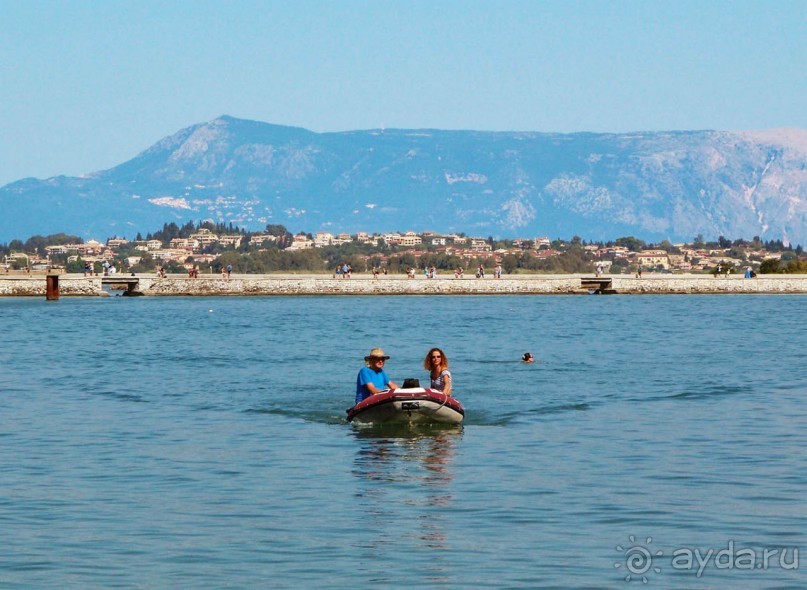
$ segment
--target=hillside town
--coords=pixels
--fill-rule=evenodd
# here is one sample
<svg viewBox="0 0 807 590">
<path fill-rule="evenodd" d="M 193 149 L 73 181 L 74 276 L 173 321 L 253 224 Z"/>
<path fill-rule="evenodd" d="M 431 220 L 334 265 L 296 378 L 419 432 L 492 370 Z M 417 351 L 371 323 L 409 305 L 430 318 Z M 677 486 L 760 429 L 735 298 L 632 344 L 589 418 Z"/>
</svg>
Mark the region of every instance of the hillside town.
<svg viewBox="0 0 807 590">
<path fill-rule="evenodd" d="M 779 242 L 764 243 L 758 239 L 730 241 L 722 237 L 716 242 L 705 242 L 699 237 L 691 244 L 663 242 L 650 245 L 632 236 L 606 243 L 584 242 L 579 236 L 567 241 L 545 237 L 528 237 L 506 240 L 434 232 L 344 233 L 317 232 L 291 234 L 282 226 L 267 226 L 268 232 L 251 233 L 220 225 L 189 223 L 181 229 L 170 223 L 177 231 L 166 231 L 133 240 L 115 237 L 105 240 L 71 241 L 63 234 L 22 243 L 18 239 L 0 247 L 3 258 L 0 267 L 6 271 L 67 268 L 68 272 L 96 273 L 161 271 L 178 272 L 219 272 L 226 266 L 238 272 L 257 272 L 242 257 L 270 252 L 283 252 L 303 270 L 330 273 L 334 267 L 349 263 L 354 272 L 405 272 L 418 268 L 435 267 L 443 270 L 504 267 L 505 272 L 582 272 L 615 273 L 655 272 L 671 273 L 740 272 L 748 268 L 757 270 L 767 262 L 769 266 L 790 260 L 800 261 L 803 256 L 801 245 L 794 249 Z M 573 264 L 568 263 L 571 253 L 575 254 Z M 268 270 L 290 270 L 279 266 Z"/>
</svg>

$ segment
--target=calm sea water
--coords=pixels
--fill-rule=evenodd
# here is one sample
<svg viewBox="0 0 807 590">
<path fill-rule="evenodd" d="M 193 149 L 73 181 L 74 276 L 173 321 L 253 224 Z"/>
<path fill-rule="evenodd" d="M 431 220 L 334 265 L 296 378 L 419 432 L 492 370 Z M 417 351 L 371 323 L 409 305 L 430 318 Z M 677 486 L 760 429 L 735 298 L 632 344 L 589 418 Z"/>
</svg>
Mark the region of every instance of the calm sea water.
<svg viewBox="0 0 807 590">
<path fill-rule="evenodd" d="M 0 588 L 595 588 L 805 588 L 807 577 L 794 552 L 807 548 L 807 341 L 805 296 L 513 296 L 509 297 L 150 298 L 0 300 Z M 343 422 L 354 395 L 355 375 L 370 347 L 381 346 L 392 356 L 387 369 L 393 379 L 426 378 L 421 359 L 433 344 L 442 347 L 450 358 L 457 395 L 467 409 L 464 429 L 411 432 L 363 431 Z M 532 366 L 518 362 L 525 350 L 538 357 Z"/>
</svg>

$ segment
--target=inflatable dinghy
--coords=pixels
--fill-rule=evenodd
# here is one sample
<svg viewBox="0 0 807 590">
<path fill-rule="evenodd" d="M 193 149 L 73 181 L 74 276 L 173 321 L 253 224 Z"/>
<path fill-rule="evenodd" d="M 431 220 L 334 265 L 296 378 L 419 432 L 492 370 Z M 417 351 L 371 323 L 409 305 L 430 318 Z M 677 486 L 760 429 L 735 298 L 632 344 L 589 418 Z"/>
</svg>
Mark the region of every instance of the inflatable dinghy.
<svg viewBox="0 0 807 590">
<path fill-rule="evenodd" d="M 403 388 L 372 395 L 347 411 L 347 421 L 360 424 L 461 424 L 464 418 L 464 410 L 459 401 L 436 390 L 419 388 Z"/>
</svg>

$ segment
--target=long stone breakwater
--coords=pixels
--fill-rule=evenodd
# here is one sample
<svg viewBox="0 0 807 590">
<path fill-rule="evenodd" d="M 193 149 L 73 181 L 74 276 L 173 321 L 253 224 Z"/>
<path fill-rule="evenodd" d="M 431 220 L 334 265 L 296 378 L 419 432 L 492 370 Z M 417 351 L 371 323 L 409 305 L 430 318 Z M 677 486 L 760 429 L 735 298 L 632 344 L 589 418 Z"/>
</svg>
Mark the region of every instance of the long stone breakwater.
<svg viewBox="0 0 807 590">
<path fill-rule="evenodd" d="M 108 296 L 112 294 L 155 296 L 251 296 L 328 295 L 482 295 L 529 294 L 698 294 L 807 293 L 807 275 L 765 275 L 747 279 L 740 276 L 716 277 L 709 275 L 646 275 L 642 278 L 625 275 L 608 275 L 597 277 L 590 275 L 512 275 L 501 278 L 469 278 L 457 279 L 452 276 L 410 279 L 403 276 L 385 276 L 375 279 L 371 276 L 355 275 L 350 279 L 335 279 L 325 275 L 233 275 L 230 279 L 206 274 L 196 279 L 182 276 L 157 277 L 142 275 L 104 277 L 63 274 L 58 277 L 59 296 Z M 46 276 L 0 276 L 0 296 L 19 297 L 23 296 L 42 297 L 46 296 Z"/>
</svg>

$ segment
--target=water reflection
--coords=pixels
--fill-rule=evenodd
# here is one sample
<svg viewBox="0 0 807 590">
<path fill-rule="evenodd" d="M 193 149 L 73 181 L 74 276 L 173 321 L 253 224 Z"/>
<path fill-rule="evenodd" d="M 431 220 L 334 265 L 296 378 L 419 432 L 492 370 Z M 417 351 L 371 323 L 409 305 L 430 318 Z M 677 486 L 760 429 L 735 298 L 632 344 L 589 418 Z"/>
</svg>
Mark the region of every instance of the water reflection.
<svg viewBox="0 0 807 590">
<path fill-rule="evenodd" d="M 446 528 L 446 517 L 455 502 L 451 484 L 454 477 L 453 464 L 457 445 L 462 437 L 462 427 L 416 430 L 408 427 L 404 429 L 353 429 L 353 435 L 358 443 L 352 471 L 361 484 L 357 492 L 358 500 L 363 503 L 369 531 L 375 531 L 377 543 L 410 542 L 422 549 L 435 550 L 449 550 L 450 546 Z M 437 581 L 444 570 L 438 561 L 431 560 L 432 580 Z"/>
<path fill-rule="evenodd" d="M 392 427 L 354 428 L 353 435 L 359 442 L 354 465 L 354 472 L 357 476 L 373 480 L 399 481 L 398 477 L 403 473 L 407 479 L 420 480 L 427 485 L 445 485 L 452 480 L 451 465 L 457 440 L 462 438 L 462 426 L 455 426 L 438 428 L 434 427 L 422 429 L 406 426 L 404 427 Z M 415 465 L 407 465 L 411 461 Z M 418 463 L 422 470 L 417 469 Z"/>
</svg>

